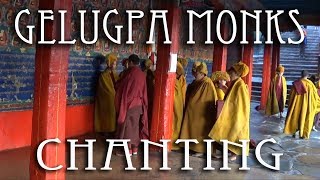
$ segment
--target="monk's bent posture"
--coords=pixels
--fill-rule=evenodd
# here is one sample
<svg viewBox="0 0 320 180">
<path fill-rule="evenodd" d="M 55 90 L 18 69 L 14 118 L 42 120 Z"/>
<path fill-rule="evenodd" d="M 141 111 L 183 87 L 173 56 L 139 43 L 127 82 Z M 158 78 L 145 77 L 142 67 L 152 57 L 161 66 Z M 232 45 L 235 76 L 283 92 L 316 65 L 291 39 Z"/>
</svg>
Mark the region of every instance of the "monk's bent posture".
<svg viewBox="0 0 320 180">
<path fill-rule="evenodd" d="M 218 100 L 224 100 L 225 93 L 227 92 L 228 88 L 226 85 L 226 82 L 230 81 L 230 78 L 227 72 L 217 71 L 212 74 L 211 79 L 213 82 L 215 86 L 217 92 Z"/>
<path fill-rule="evenodd" d="M 102 72 L 99 78 L 98 83 L 95 101 L 95 130 L 96 132 L 105 133 L 111 133 L 115 131 L 116 129 L 116 112 L 114 104 L 115 92 L 115 84 L 118 79 L 118 76 L 115 70 L 116 70 L 116 66 L 117 56 L 114 54 L 111 54 L 107 55 L 106 60 L 107 67 L 104 72 Z"/>
<path fill-rule="evenodd" d="M 302 71 L 301 75 L 301 79 L 294 81 L 293 86 L 290 93 L 290 97 L 288 111 L 284 131 L 285 134 L 293 135 L 295 138 L 295 132 L 299 131 L 300 138 L 306 139 L 310 139 L 310 134 L 313 126 L 315 114 L 319 111 L 319 107 L 320 102 L 319 97 L 317 93 L 317 89 L 311 81 L 307 79 L 310 74 L 306 71 Z"/>
<path fill-rule="evenodd" d="M 172 145 L 172 150 L 178 150 L 181 148 L 176 144 L 175 143 L 177 139 L 179 139 L 182 122 L 183 117 L 184 103 L 184 95 L 183 91 L 184 91 L 182 84 L 182 82 L 178 80 L 182 77 L 184 77 L 184 70 L 180 62 L 177 63 L 176 78 L 175 84 L 174 101 L 174 111 L 173 126 Z"/>
<path fill-rule="evenodd" d="M 280 65 L 277 69 L 276 75 L 272 81 L 270 86 L 267 103 L 266 108 L 266 112 L 265 110 L 266 115 L 270 116 L 273 115 L 280 113 L 280 118 L 284 117 L 282 116 L 282 112 L 283 113 L 286 101 L 287 93 L 287 85 L 285 77 L 283 76 L 284 70 L 285 70 L 283 66 Z"/>
<path fill-rule="evenodd" d="M 203 62 L 195 62 L 192 69 L 192 73 L 195 79 L 187 88 L 186 99 L 186 104 L 182 126 L 180 137 L 180 139 L 197 139 L 200 144 L 190 144 L 190 149 L 195 152 L 198 152 L 194 155 L 201 156 L 206 150 L 206 146 L 202 139 L 208 138 L 208 134 L 212 127 L 214 122 L 215 104 L 217 100 L 217 94 L 211 79 L 207 77 L 208 72 L 206 64 Z"/>
<path fill-rule="evenodd" d="M 129 68 L 125 72 L 122 79 L 117 83 L 116 90 L 115 104 L 117 115 L 117 123 L 118 123 L 116 135 L 118 139 L 130 139 L 129 147 L 130 151 L 130 154 L 137 154 L 139 144 L 141 139 L 148 139 L 149 135 L 148 128 L 148 114 L 147 116 L 148 108 L 147 90 L 146 81 L 146 77 L 139 67 L 140 58 L 134 54 L 129 56 Z"/>
<path fill-rule="evenodd" d="M 227 140 L 234 143 L 242 143 L 238 140 L 250 140 L 249 135 L 249 129 L 250 107 L 250 99 L 247 85 L 244 82 L 241 77 L 244 77 L 248 74 L 249 70 L 248 66 L 241 62 L 234 64 L 228 71 L 229 76 L 230 74 L 231 83 L 229 88 L 226 94 L 224 99 L 225 101 L 220 114 L 215 124 L 209 133 L 209 137 L 220 143 L 220 140 Z M 233 161 L 236 160 L 236 155 L 242 154 L 242 150 L 239 146 L 229 145 L 228 148 L 232 155 L 229 159 Z M 247 156 L 249 152 L 249 142 L 247 145 Z"/>
</svg>

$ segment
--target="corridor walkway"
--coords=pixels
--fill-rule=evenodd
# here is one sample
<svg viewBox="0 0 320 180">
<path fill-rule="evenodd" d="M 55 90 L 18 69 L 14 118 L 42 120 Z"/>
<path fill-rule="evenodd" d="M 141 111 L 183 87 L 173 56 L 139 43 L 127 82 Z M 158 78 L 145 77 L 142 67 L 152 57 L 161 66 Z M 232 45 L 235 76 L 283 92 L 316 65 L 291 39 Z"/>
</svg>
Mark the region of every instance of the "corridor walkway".
<svg viewBox="0 0 320 180">
<path fill-rule="evenodd" d="M 183 153 L 175 152 L 169 153 L 169 166 L 173 169 L 170 171 L 159 171 L 162 162 L 161 159 L 162 155 L 158 153 L 151 153 L 150 157 L 150 166 L 154 169 L 151 171 L 143 171 L 139 170 L 143 163 L 143 159 L 140 156 L 132 158 L 133 166 L 138 169 L 135 171 L 124 171 L 126 163 L 124 157 L 112 156 L 111 163 L 112 171 L 101 171 L 100 168 L 104 165 L 107 148 L 104 142 L 100 140 L 95 144 L 94 151 L 94 165 L 98 171 L 84 171 L 87 153 L 82 149 L 77 149 L 76 156 L 76 163 L 80 171 L 67 172 L 67 179 L 137 179 L 153 179 L 157 178 L 164 179 L 258 179 L 320 179 L 320 132 L 312 132 L 311 139 L 308 140 L 294 139 L 290 136 L 286 136 L 282 134 L 282 130 L 284 121 L 274 117 L 264 117 L 261 113 L 254 110 L 256 104 L 252 104 L 251 119 L 251 138 L 257 141 L 273 137 L 279 144 L 265 144 L 262 149 L 262 156 L 264 160 L 270 164 L 273 164 L 272 160 L 271 153 L 276 152 L 283 152 L 284 154 L 281 158 L 281 168 L 280 172 L 272 171 L 265 168 L 256 161 L 253 151 L 249 154 L 248 165 L 252 170 L 244 172 L 237 170 L 239 162 L 230 164 L 232 171 L 219 171 L 218 169 L 222 166 L 220 161 L 216 160 L 211 161 L 216 170 L 214 171 L 202 171 L 206 164 L 205 158 L 190 157 L 190 166 L 194 169 L 191 171 L 181 171 L 180 168 L 183 167 Z M 2 152 L 0 154 L 0 179 L 29 179 L 28 169 L 30 153 L 29 147 L 15 150 Z M 94 138 L 91 134 L 84 138 Z"/>
</svg>

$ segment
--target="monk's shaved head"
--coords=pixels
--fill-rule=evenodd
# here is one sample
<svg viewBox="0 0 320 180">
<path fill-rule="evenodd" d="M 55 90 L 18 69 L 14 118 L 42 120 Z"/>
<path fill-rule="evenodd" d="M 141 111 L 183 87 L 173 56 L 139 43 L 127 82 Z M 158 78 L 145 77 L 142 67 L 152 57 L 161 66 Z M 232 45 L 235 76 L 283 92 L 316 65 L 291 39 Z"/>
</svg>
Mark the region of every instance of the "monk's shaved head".
<svg viewBox="0 0 320 180">
<path fill-rule="evenodd" d="M 301 73 L 301 78 L 308 78 L 309 76 L 309 72 L 307 70 L 303 70 Z"/>
<path fill-rule="evenodd" d="M 133 54 L 131 55 L 130 55 L 128 59 L 129 59 L 129 62 L 131 62 L 135 65 L 139 65 L 140 61 L 140 58 L 137 56 L 139 55 Z"/>
</svg>

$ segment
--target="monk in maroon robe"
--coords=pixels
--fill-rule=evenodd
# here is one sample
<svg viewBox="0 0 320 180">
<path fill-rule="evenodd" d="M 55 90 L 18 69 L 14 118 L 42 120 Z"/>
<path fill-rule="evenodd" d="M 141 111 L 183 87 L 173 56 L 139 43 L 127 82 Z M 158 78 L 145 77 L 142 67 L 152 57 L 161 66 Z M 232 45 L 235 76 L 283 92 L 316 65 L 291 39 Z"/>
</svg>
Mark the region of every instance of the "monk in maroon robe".
<svg viewBox="0 0 320 180">
<path fill-rule="evenodd" d="M 148 130 L 148 102 L 147 93 L 146 78 L 145 73 L 140 70 L 139 66 L 140 58 L 134 54 L 129 57 L 129 68 L 124 72 L 123 77 L 116 85 L 116 90 L 115 103 L 117 115 L 117 131 L 116 135 L 118 139 L 130 139 L 129 147 L 130 151 L 130 154 L 137 154 L 139 144 L 141 139 L 148 139 L 149 135 Z"/>
</svg>

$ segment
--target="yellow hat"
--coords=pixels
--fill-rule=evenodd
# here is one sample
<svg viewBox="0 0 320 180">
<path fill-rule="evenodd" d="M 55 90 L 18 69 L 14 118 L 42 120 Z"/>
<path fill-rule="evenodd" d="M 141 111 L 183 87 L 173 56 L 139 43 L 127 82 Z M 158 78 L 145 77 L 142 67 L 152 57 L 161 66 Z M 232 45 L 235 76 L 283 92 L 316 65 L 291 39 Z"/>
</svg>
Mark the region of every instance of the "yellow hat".
<svg viewBox="0 0 320 180">
<path fill-rule="evenodd" d="M 185 68 L 186 68 L 188 64 L 188 63 L 187 59 L 183 58 L 178 58 L 178 62 L 180 62 L 184 69 Z"/>
<path fill-rule="evenodd" d="M 117 62 L 117 58 L 118 59 L 116 54 L 112 53 L 111 53 L 107 55 L 106 56 L 106 62 L 108 67 L 110 67 L 116 60 Z"/>
<path fill-rule="evenodd" d="M 203 73 L 203 74 L 207 75 L 208 73 L 208 71 L 207 66 L 205 62 L 200 62 L 198 61 L 194 63 L 193 66 L 192 71 L 197 72 Z"/>
<path fill-rule="evenodd" d="M 285 68 L 281 65 L 279 65 L 276 70 L 278 72 L 283 73 L 285 70 Z"/>
<path fill-rule="evenodd" d="M 149 59 L 148 59 L 144 61 L 144 66 L 145 64 L 146 69 L 150 69 L 153 64 L 151 60 Z"/>
<path fill-rule="evenodd" d="M 184 75 L 185 73 L 184 69 L 181 63 L 179 62 L 177 62 L 177 67 L 176 74 L 180 76 L 180 75 Z"/>
<path fill-rule="evenodd" d="M 230 81 L 230 78 L 227 72 L 217 71 L 212 74 L 211 78 L 213 82 L 221 80 Z"/>
<path fill-rule="evenodd" d="M 232 67 L 240 77 L 245 77 L 249 72 L 249 67 L 247 65 L 240 61 L 240 62 L 237 63 L 232 66 Z"/>
</svg>

